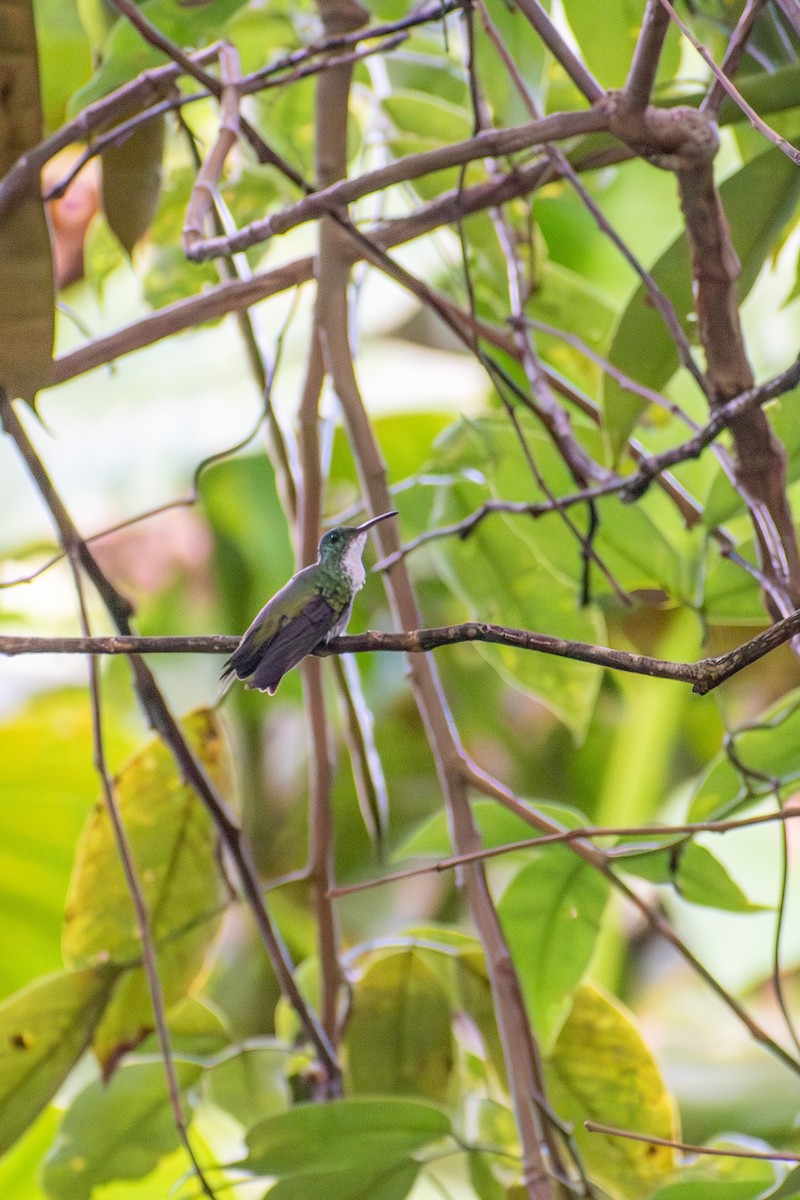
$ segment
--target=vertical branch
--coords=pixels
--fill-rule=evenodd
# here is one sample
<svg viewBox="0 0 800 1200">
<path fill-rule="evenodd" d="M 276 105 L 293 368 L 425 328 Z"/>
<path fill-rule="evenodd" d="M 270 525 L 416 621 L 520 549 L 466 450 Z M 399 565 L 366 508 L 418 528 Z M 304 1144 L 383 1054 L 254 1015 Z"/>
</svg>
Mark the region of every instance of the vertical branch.
<svg viewBox="0 0 800 1200">
<path fill-rule="evenodd" d="M 669 27 L 669 15 L 658 0 L 648 0 L 640 33 L 637 41 L 625 87 L 629 103 L 633 108 L 644 109 L 649 102 L 656 76 L 665 38 Z"/>
<path fill-rule="evenodd" d="M 523 1182 L 531 1200 L 553 1200 L 553 1179 L 548 1168 L 539 1105 L 545 1106 L 543 1068 L 526 1015 L 522 993 L 481 864 L 468 866 L 464 873 L 469 908 L 485 952 L 523 1152 Z M 370 512 L 377 513 L 392 508 L 385 467 L 359 391 L 350 350 L 347 295 L 350 259 L 344 233 L 332 220 L 325 220 L 320 231 L 317 318 L 327 367 L 340 400 Z M 471 812 L 467 790 L 467 764 L 434 663 L 426 656 L 411 656 L 409 675 L 434 758 L 448 813 L 453 844 L 459 854 L 479 850 L 481 840 Z M 326 145 L 321 148 L 320 163 L 345 174 L 349 76 L 337 70 L 324 94 L 327 108 L 317 116 Z M 415 628 L 421 619 L 405 565 L 397 560 L 387 573 L 389 594 L 394 616 L 401 628 Z M 354 3 L 319 0 L 319 9 L 328 33 L 340 28 L 342 20 L 362 21 L 364 12 Z M 400 549 L 397 532 L 384 528 L 377 531 L 383 557 Z"/>
<path fill-rule="evenodd" d="M 321 991 L 321 1022 L 329 1038 L 335 1043 L 337 1024 L 337 1001 L 341 979 L 339 960 L 339 932 L 334 905 L 329 893 L 334 884 L 334 827 L 331 800 L 333 776 L 330 738 L 323 687 L 322 660 L 308 655 L 301 667 L 309 743 L 310 779 L 308 876 L 315 915 Z M 299 510 L 298 515 L 299 554 L 301 566 L 313 562 L 316 557 L 322 510 L 322 476 L 319 447 L 319 404 L 324 378 L 324 366 L 316 318 L 311 334 L 305 382 L 299 410 L 301 475 L 298 481 Z"/>
<path fill-rule="evenodd" d="M 188 1135 L 188 1127 L 171 1048 L 170 1037 L 149 912 L 136 870 L 131 845 L 118 807 L 106 761 L 103 734 L 98 659 L 90 655 L 87 660 L 88 667 L 94 766 L 101 782 L 104 805 L 108 814 L 135 916 L 137 933 L 142 947 L 142 963 L 152 1004 L 154 1025 L 164 1067 L 173 1119 L 181 1143 L 192 1165 L 204 1195 L 215 1200 L 215 1196 L 196 1157 Z M 69 558 L 77 595 L 81 626 L 84 636 L 89 637 L 91 633 L 80 570 L 72 553 Z"/>
</svg>

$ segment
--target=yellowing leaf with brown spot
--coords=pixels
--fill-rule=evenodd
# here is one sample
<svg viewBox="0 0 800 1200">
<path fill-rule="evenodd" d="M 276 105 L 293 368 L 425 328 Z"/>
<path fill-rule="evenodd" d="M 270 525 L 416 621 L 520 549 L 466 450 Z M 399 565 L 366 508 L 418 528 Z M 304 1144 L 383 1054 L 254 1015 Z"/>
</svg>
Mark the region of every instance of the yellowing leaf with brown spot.
<svg viewBox="0 0 800 1200">
<path fill-rule="evenodd" d="M 114 971 L 108 967 L 78 972 L 64 972 L 38 980 L 0 1005 L 0 1153 L 6 1150 L 31 1123 L 52 1097 L 88 1045 L 114 982 Z"/>
<path fill-rule="evenodd" d="M 616 1200 L 642 1200 L 676 1168 L 675 1152 L 671 1148 L 588 1132 L 583 1123 L 590 1120 L 630 1131 L 675 1141 L 678 1135 L 675 1107 L 657 1065 L 635 1025 L 631 1012 L 592 986 L 582 985 L 575 994 L 572 1009 L 557 1039 L 547 1068 L 551 1103 L 562 1118 L 574 1124 L 574 1133 L 591 1179 L 604 1188 Z"/>
<path fill-rule="evenodd" d="M 170 752 L 155 738 L 125 765 L 114 781 L 114 793 L 127 832 L 136 871 L 148 911 L 157 954 L 159 974 L 167 1007 L 182 998 L 200 971 L 218 926 L 227 893 L 219 865 L 216 831 L 206 809 L 193 790 L 183 782 Z M 107 1070 L 120 1052 L 136 1044 L 154 1025 L 144 971 L 140 968 L 141 946 L 135 915 L 106 807 L 100 803 L 91 815 L 81 837 L 67 899 L 63 946 L 66 963 L 79 967 L 107 961 L 132 969 L 120 981 L 95 1038 L 95 1049 Z M 206 709 L 192 713 L 182 722 L 184 735 L 216 787 L 226 796 L 231 790 L 228 752 L 214 713 Z"/>
</svg>

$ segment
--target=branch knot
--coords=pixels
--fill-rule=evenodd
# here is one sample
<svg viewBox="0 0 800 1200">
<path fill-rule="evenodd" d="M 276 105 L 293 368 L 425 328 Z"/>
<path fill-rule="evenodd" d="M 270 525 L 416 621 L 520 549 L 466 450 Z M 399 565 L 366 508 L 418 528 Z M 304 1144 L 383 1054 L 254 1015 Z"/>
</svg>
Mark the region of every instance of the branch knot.
<svg viewBox="0 0 800 1200">
<path fill-rule="evenodd" d="M 719 136 L 717 126 L 707 115 L 692 107 L 682 106 L 667 109 L 650 106 L 643 109 L 632 105 L 630 99 L 624 91 L 609 91 L 596 106 L 606 115 L 611 133 L 653 164 L 665 170 L 682 171 L 711 163 L 719 147 Z"/>
</svg>

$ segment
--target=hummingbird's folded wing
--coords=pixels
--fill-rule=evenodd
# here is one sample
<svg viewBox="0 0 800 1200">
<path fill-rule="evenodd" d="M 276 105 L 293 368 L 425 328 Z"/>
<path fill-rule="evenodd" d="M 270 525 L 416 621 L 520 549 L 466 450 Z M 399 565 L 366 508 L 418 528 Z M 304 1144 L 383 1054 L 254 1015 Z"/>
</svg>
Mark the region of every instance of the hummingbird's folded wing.
<svg viewBox="0 0 800 1200">
<path fill-rule="evenodd" d="M 255 628 L 248 632 L 226 665 L 226 673 L 233 673 L 241 679 L 248 679 L 248 688 L 274 693 L 283 675 L 323 642 L 336 622 L 338 614 L 321 595 L 312 596 L 298 616 L 283 619 L 272 637 L 265 641 L 257 637 Z"/>
</svg>

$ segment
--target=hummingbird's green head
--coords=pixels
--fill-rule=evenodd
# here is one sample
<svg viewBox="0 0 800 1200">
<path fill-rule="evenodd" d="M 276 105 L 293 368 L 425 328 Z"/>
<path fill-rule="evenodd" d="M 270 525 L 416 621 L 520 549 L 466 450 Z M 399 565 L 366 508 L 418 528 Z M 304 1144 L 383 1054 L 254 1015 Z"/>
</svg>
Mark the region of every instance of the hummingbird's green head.
<svg viewBox="0 0 800 1200">
<path fill-rule="evenodd" d="M 341 526 L 333 528 L 324 534 L 319 545 L 319 562 L 325 565 L 343 564 L 350 574 L 357 574 L 356 563 L 360 567 L 361 556 L 365 547 L 368 531 L 375 524 L 396 514 L 395 510 L 377 516 L 358 526 Z"/>
</svg>

